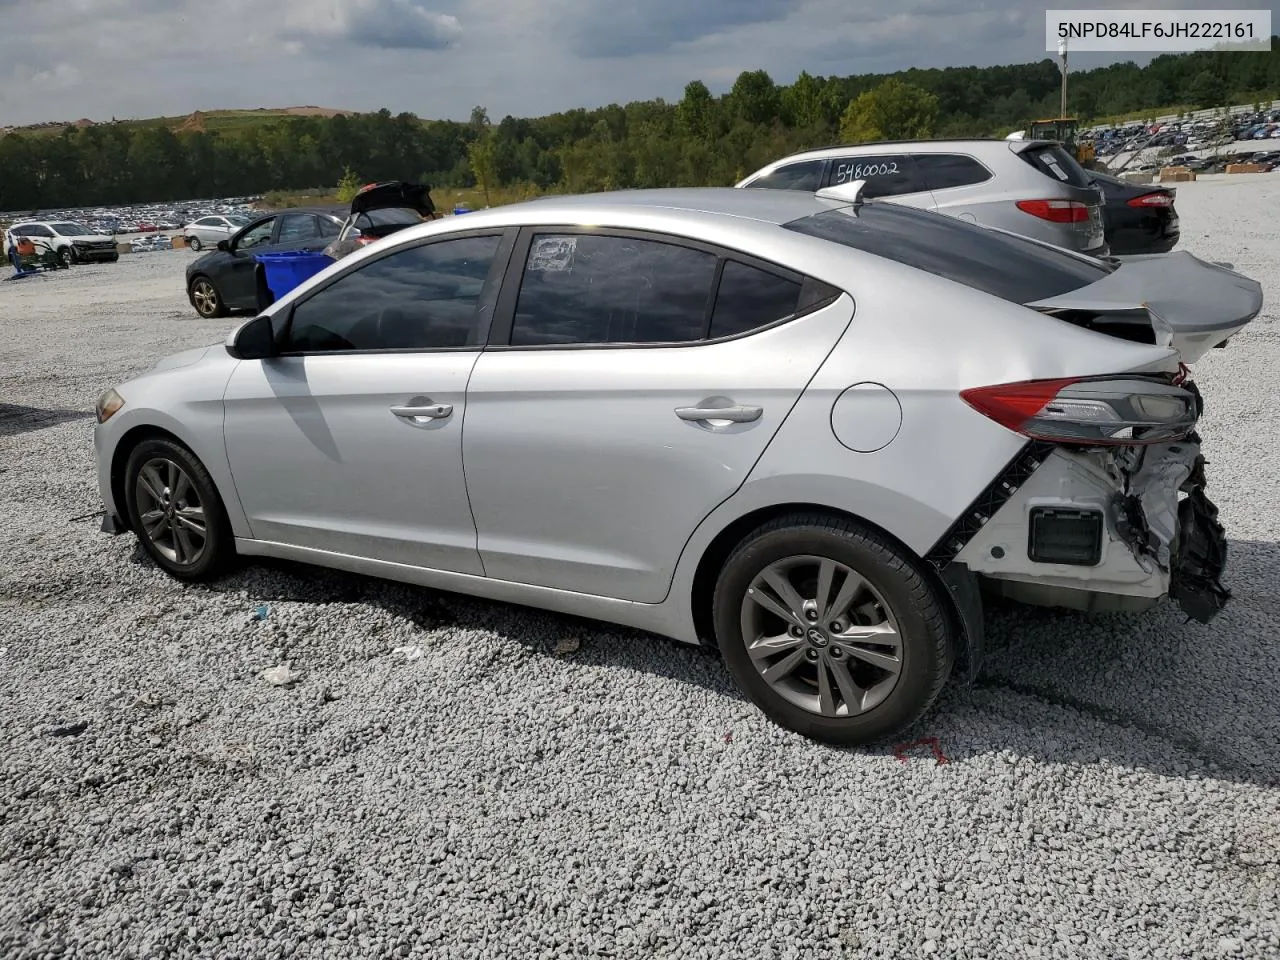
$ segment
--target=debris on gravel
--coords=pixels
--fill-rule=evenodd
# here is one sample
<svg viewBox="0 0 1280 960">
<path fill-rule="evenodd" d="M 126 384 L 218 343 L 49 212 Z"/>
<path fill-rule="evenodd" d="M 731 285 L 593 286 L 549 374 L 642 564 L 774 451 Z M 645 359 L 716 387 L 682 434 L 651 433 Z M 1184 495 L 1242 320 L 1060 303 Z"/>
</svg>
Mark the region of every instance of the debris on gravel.
<svg viewBox="0 0 1280 960">
<path fill-rule="evenodd" d="M 161 575 L 127 537 L 109 538 L 84 517 L 98 508 L 91 439 L 95 395 L 176 350 L 222 341 L 235 322 L 198 320 L 181 288 L 188 251 L 167 251 L 0 285 L 0 949 L 3 960 L 205 958 L 868 957 L 1276 958 L 1280 952 L 1280 407 L 1275 401 L 1280 355 L 1280 240 L 1274 222 L 1280 179 L 1237 177 L 1178 185 L 1186 249 L 1232 263 L 1267 286 L 1265 315 L 1194 371 L 1208 403 L 1202 427 L 1212 493 L 1232 539 L 1228 579 L 1236 598 L 1209 627 L 1187 622 L 1172 609 L 1111 618 L 1010 607 L 991 611 L 988 665 L 972 689 L 956 684 L 904 743 L 857 751 L 827 748 L 775 728 L 735 691 L 715 654 L 615 627 L 304 567 L 252 562 L 212 586 L 185 586 Z M 296 682 L 274 688 L 263 676 L 282 666 Z"/>
</svg>

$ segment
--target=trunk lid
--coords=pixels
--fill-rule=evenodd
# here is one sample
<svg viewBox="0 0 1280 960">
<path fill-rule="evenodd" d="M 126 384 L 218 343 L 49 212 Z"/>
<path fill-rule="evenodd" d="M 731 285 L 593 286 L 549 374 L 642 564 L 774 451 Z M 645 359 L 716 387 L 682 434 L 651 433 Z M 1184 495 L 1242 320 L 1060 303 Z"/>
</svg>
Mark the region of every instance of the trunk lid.
<svg viewBox="0 0 1280 960">
<path fill-rule="evenodd" d="M 1031 302 L 1027 306 L 1124 339 L 1151 342 L 1176 349 L 1184 363 L 1192 364 L 1213 347 L 1223 344 L 1257 316 L 1263 305 L 1262 284 L 1221 265 L 1204 261 L 1185 251 L 1125 258 L 1118 268 L 1091 284 L 1066 293 Z"/>
</svg>

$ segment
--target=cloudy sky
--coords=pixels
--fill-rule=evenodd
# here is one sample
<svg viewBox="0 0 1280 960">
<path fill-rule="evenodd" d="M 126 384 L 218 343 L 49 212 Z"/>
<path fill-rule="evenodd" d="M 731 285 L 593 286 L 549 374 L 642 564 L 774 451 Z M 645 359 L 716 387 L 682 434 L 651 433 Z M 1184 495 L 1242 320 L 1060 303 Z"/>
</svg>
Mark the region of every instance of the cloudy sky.
<svg viewBox="0 0 1280 960">
<path fill-rule="evenodd" d="M 743 70 L 765 68 L 778 82 L 790 82 L 799 71 L 836 75 L 936 66 L 1025 62 L 1044 57 L 1044 4 L 1018 0 L 544 0 L 0 0 L 0 126 L 52 120 L 146 117 L 228 107 L 315 105 L 361 110 L 388 108 L 429 117 L 465 119 L 474 105 L 484 105 L 495 120 L 507 114 L 525 115 L 653 97 L 678 98 L 685 82 L 698 77 L 719 93 Z M 1280 26 L 1276 0 L 1254 3 L 1162 0 L 1143 7 L 1272 8 L 1273 31 Z M 1081 54 L 1072 59 L 1082 68 L 1118 58 Z M 1145 62 L 1143 54 L 1118 57 Z"/>
</svg>

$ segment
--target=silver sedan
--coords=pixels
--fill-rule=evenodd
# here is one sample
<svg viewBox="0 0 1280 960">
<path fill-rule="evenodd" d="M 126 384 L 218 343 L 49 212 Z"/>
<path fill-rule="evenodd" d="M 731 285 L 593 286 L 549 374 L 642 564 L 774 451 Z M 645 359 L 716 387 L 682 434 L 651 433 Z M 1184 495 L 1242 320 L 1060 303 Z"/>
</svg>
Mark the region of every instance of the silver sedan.
<svg viewBox="0 0 1280 960">
<path fill-rule="evenodd" d="M 210 215 L 191 222 L 183 228 L 183 234 L 188 246 L 194 250 L 199 251 L 207 246 L 215 246 L 221 240 L 227 239 L 243 227 L 249 222 L 248 218 L 238 215 Z"/>
<path fill-rule="evenodd" d="M 955 671 L 976 671 L 982 654 L 982 588 L 1020 601 L 1093 610 L 1140 610 L 1170 598 L 1196 619 L 1210 620 L 1230 597 L 1221 580 L 1227 543 L 1206 487 L 1196 427 L 1202 403 L 1185 366 L 1241 329 L 1262 307 L 1258 283 L 1183 252 L 1116 265 L 899 205 L 838 192 L 679 190 L 551 198 L 411 227 L 364 248 L 309 279 L 219 344 L 173 356 L 100 396 L 95 441 L 107 533 L 133 532 L 158 567 L 181 580 L 206 580 L 251 557 L 278 557 L 630 625 L 692 643 L 715 643 L 744 691 L 779 724 L 824 741 L 858 744 L 894 733 L 923 714 Z"/>
</svg>

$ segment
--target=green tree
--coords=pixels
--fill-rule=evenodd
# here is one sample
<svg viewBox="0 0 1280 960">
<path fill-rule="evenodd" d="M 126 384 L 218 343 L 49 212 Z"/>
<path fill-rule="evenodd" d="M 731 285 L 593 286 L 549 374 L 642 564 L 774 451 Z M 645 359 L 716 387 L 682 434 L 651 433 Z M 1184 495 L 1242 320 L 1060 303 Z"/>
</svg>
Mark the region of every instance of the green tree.
<svg viewBox="0 0 1280 960">
<path fill-rule="evenodd" d="M 676 118 L 678 126 L 685 135 L 695 138 L 705 138 L 710 135 L 715 104 L 710 91 L 702 81 L 696 80 L 685 85 L 683 98 L 676 107 Z"/>
<path fill-rule="evenodd" d="M 841 136 L 850 143 L 886 139 L 894 140 L 923 138 L 932 136 L 939 110 L 938 98 L 926 90 L 891 77 L 874 89 L 862 94 L 849 104 L 841 123 Z"/>
<path fill-rule="evenodd" d="M 343 175 L 338 183 L 336 197 L 340 203 L 349 203 L 357 195 L 363 184 L 360 179 L 349 166 L 344 169 Z"/>
<path fill-rule="evenodd" d="M 753 124 L 767 124 L 778 116 L 780 108 L 780 92 L 769 74 L 763 70 L 742 72 L 735 82 L 729 96 L 734 115 L 745 122 Z"/>
<path fill-rule="evenodd" d="M 486 205 L 491 204 L 490 193 L 491 187 L 496 186 L 496 169 L 497 155 L 494 135 L 487 133 L 467 145 L 467 157 L 470 168 L 478 184 L 484 192 Z"/>
<path fill-rule="evenodd" d="M 1196 107 L 1204 109 L 1222 106 L 1227 100 L 1227 89 L 1221 77 L 1213 71 L 1207 69 L 1201 71 L 1192 78 L 1188 89 L 1190 98 Z"/>
</svg>

